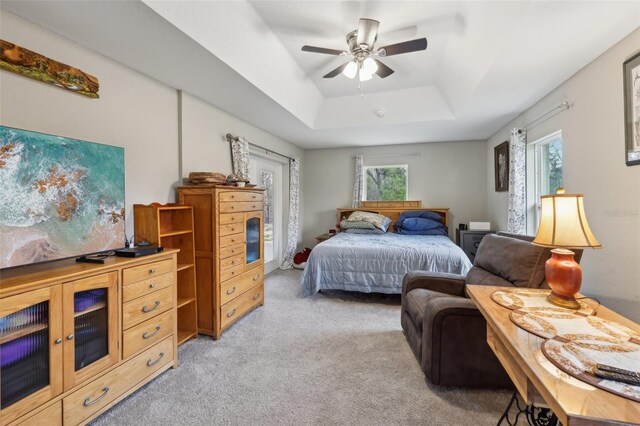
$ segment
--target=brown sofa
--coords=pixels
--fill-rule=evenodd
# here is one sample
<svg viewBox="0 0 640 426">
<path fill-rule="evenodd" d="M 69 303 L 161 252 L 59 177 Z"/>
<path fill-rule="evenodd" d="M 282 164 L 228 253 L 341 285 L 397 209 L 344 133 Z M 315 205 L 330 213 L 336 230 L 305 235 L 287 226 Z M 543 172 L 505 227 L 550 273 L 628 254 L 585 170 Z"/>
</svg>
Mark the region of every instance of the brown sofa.
<svg viewBox="0 0 640 426">
<path fill-rule="evenodd" d="M 513 384 L 486 342 L 486 323 L 480 312 L 466 294 L 466 284 L 473 284 L 512 287 L 547 288 L 543 265 L 550 256 L 550 249 L 536 246 L 530 243 L 533 238 L 502 233 L 497 235 L 489 234 L 483 239 L 478 249 L 473 266 L 466 276 L 443 273 L 435 273 L 415 271 L 406 274 L 403 281 L 401 323 L 408 342 L 417 358 L 427 379 L 436 385 L 493 388 L 512 388 Z M 576 250 L 576 261 L 580 259 L 582 252 Z"/>
</svg>

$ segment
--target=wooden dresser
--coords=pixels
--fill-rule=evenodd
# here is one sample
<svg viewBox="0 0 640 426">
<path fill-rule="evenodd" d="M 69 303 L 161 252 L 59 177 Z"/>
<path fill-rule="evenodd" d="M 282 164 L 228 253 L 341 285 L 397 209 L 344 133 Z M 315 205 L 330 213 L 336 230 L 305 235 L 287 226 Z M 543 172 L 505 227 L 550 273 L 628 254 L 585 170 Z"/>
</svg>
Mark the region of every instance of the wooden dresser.
<svg viewBox="0 0 640 426">
<path fill-rule="evenodd" d="M 179 250 L 167 250 L 159 254 L 137 258 L 108 258 L 105 264 L 76 263 L 73 259 L 2 271 L 0 279 L 0 342 L 3 352 L 0 370 L 0 425 L 74 425 L 87 423 L 169 368 L 177 368 L 176 297 L 176 256 Z"/>
<path fill-rule="evenodd" d="M 193 206 L 195 243 L 198 323 L 199 332 L 219 339 L 222 333 L 240 318 L 248 312 L 264 303 L 264 252 L 263 189 L 255 188 L 244 188 L 216 185 L 179 186 L 177 193 L 178 203 Z"/>
</svg>

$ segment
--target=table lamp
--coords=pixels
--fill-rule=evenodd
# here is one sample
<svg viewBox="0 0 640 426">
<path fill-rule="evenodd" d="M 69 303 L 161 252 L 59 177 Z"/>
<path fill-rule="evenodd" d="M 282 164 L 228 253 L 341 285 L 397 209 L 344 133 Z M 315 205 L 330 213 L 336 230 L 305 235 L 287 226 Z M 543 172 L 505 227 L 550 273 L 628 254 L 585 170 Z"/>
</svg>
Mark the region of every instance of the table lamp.
<svg viewBox="0 0 640 426">
<path fill-rule="evenodd" d="M 580 289 L 582 277 L 582 271 L 578 263 L 574 259 L 574 252 L 568 248 L 601 248 L 602 246 L 596 239 L 589 227 L 585 214 L 582 194 L 565 194 L 564 188 L 559 188 L 556 195 L 541 196 L 541 216 L 539 228 L 533 243 L 540 246 L 553 248 L 551 258 L 546 261 L 545 266 L 546 280 L 552 291 L 546 300 L 557 306 L 572 309 L 579 309 L 580 305 L 574 296 Z"/>
</svg>

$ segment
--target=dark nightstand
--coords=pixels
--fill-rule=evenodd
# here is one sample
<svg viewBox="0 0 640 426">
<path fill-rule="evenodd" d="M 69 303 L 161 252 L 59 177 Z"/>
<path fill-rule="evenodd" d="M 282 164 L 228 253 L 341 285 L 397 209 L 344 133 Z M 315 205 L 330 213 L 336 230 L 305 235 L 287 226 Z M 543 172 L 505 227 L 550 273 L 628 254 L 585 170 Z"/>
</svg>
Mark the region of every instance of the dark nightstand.
<svg viewBox="0 0 640 426">
<path fill-rule="evenodd" d="M 495 233 L 495 231 L 464 230 L 462 231 L 456 230 L 457 243 L 467 255 L 472 263 L 474 262 L 476 252 L 483 238 L 486 234 Z"/>
<path fill-rule="evenodd" d="M 320 243 L 336 235 L 335 233 L 330 234 L 328 233 L 324 233 L 326 234 L 322 234 L 314 238 L 317 240 L 317 243 Z"/>
</svg>

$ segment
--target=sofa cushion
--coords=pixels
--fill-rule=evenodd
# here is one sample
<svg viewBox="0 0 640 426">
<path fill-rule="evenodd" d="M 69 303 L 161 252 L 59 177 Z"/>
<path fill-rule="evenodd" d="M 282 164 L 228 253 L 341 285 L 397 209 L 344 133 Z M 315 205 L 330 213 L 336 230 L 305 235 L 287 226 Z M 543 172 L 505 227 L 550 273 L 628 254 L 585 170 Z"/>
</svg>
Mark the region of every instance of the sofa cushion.
<svg viewBox="0 0 640 426">
<path fill-rule="evenodd" d="M 488 234 L 483 239 L 477 251 L 474 263 L 474 267 L 480 268 L 505 280 L 517 287 L 535 288 L 548 287 L 545 278 L 544 264 L 551 255 L 551 249 L 537 246 L 525 241 L 492 234 Z M 466 276 L 465 282 L 469 284 L 476 284 L 475 279 L 488 280 L 487 276 L 480 276 L 477 272 Z"/>
</svg>

